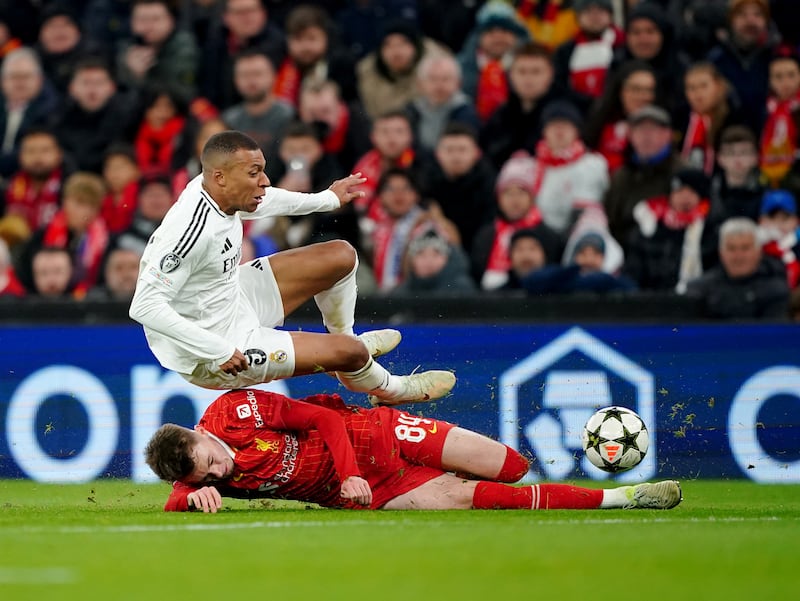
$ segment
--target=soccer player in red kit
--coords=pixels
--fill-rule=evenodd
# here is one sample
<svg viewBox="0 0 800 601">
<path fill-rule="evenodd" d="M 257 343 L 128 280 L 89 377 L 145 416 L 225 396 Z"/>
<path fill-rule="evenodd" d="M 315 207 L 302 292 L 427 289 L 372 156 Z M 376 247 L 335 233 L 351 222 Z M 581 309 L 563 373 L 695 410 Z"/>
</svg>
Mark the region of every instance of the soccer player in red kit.
<svg viewBox="0 0 800 601">
<path fill-rule="evenodd" d="M 316 503 L 326 507 L 385 509 L 521 509 L 674 508 L 682 499 L 680 486 L 674 480 L 597 491 L 563 484 L 509 485 L 526 475 L 530 462 L 510 447 L 444 421 L 413 416 L 390 407 L 366 408 L 345 405 L 338 395 L 315 395 L 298 401 L 272 392 L 248 389 L 228 392 L 212 402 L 193 431 L 170 423 L 160 427 L 145 449 L 146 462 L 161 479 L 175 483 L 164 510 L 181 511 L 196 509 L 215 513 L 222 505 L 222 496 L 245 498 L 282 498 Z"/>
</svg>

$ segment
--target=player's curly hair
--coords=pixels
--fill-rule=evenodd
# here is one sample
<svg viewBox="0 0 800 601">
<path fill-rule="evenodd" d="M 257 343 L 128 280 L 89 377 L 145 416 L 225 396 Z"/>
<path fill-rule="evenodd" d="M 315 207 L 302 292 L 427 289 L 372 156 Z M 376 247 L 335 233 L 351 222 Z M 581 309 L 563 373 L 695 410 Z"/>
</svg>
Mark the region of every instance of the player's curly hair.
<svg viewBox="0 0 800 601">
<path fill-rule="evenodd" d="M 192 431 L 174 424 L 164 424 L 156 432 L 148 443 L 144 451 L 145 461 L 157 476 L 164 481 L 171 482 L 182 479 L 189 475 L 196 467 L 191 454 L 195 444 L 192 435 Z"/>
</svg>

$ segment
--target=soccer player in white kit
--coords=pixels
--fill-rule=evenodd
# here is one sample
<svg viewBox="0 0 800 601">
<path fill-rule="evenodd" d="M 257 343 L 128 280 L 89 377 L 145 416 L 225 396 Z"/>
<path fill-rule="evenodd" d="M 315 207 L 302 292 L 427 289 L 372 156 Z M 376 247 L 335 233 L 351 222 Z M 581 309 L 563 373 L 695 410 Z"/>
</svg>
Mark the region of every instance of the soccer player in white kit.
<svg viewBox="0 0 800 601">
<path fill-rule="evenodd" d="M 372 359 L 399 344 L 399 331 L 385 330 L 354 336 L 357 254 L 349 242 L 335 240 L 280 252 L 240 265 L 243 230 L 241 220 L 280 215 L 299 215 L 336 209 L 364 194 L 352 189 L 365 181 L 358 173 L 333 182 L 328 190 L 311 195 L 272 187 L 264 171 L 266 160 L 256 141 L 239 131 L 225 131 L 210 137 L 201 154 L 202 173 L 188 184 L 149 241 L 141 261 L 136 291 L 128 314 L 143 325 L 148 344 L 161 365 L 200 386 L 215 389 L 236 389 L 276 379 L 322 372 L 334 372 L 348 390 L 368 393 L 373 404 L 389 405 L 435 399 L 451 391 L 456 379 L 452 372 L 436 370 L 401 376 L 392 375 Z M 292 312 L 313 296 L 329 333 L 293 332 L 275 329 Z"/>
</svg>

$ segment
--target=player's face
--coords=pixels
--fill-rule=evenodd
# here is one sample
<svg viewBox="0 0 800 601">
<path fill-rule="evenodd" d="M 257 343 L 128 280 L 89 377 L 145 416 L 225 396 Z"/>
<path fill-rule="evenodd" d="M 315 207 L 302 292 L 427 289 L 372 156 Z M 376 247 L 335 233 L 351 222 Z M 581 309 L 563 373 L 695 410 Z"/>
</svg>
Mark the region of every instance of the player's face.
<svg viewBox="0 0 800 601">
<path fill-rule="evenodd" d="M 216 199 L 224 213 L 231 215 L 237 211 L 254 212 L 259 205 L 270 182 L 264 171 L 266 162 L 262 150 L 251 150 L 241 149 L 235 152 L 233 157 L 224 168 L 220 170 L 222 186 L 222 198 Z"/>
<path fill-rule="evenodd" d="M 207 431 L 200 426 L 196 426 L 195 445 L 191 453 L 195 466 L 194 470 L 182 481 L 186 484 L 206 484 L 224 480 L 233 474 L 234 466 L 233 460 L 222 445 L 208 435 Z"/>
</svg>

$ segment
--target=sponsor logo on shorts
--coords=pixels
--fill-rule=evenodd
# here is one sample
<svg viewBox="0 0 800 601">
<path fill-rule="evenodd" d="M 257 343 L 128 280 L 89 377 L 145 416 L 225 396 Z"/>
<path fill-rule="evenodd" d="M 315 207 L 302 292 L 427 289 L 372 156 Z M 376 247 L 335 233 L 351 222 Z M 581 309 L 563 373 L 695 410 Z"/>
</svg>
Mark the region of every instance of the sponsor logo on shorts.
<svg viewBox="0 0 800 601">
<path fill-rule="evenodd" d="M 163 257 L 160 262 L 160 270 L 164 273 L 169 273 L 177 269 L 181 262 L 181 258 L 177 254 L 173 253 L 169 253 Z"/>
<path fill-rule="evenodd" d="M 240 419 L 245 419 L 251 416 L 252 414 L 250 406 L 246 404 L 243 404 L 236 407 L 237 414 Z"/>
<path fill-rule="evenodd" d="M 283 350 L 279 350 L 270 354 L 270 360 L 275 363 L 281 364 L 286 362 L 288 358 L 288 353 Z"/>
</svg>

